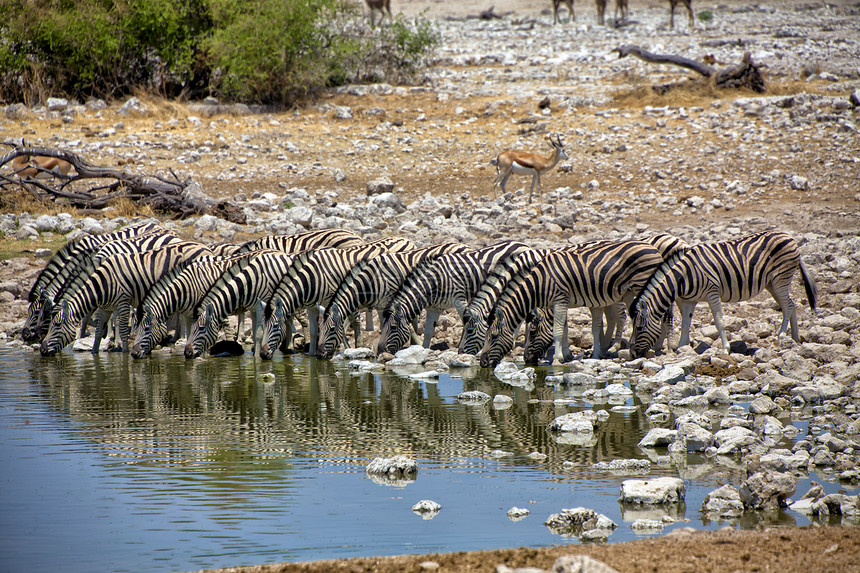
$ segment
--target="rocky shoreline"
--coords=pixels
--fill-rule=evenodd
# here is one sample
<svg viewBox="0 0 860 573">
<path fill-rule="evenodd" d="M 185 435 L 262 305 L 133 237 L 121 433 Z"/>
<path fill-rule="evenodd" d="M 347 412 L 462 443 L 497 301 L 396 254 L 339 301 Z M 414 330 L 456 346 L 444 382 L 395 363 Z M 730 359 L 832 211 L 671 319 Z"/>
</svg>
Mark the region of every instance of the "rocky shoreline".
<svg viewBox="0 0 860 573">
<path fill-rule="evenodd" d="M 853 490 L 860 484 L 860 264 L 860 109 L 856 5 L 726 6 L 694 34 L 665 29 L 666 10 L 632 4 L 638 25 L 618 30 L 591 26 L 589 12 L 573 29 L 547 25 L 546 18 L 519 13 L 497 22 L 469 19 L 464 11 L 439 23 L 444 42 L 425 83 L 414 86 L 348 86 L 313 108 L 283 112 L 224 107 L 215 102 L 165 108 L 152 103 L 8 105 L 0 116 L 0 135 L 70 149 L 93 161 L 155 174 L 173 170 L 198 182 L 212 200 L 227 198 L 242 206 L 244 225 L 208 215 L 160 224 L 186 238 L 212 243 L 320 228 L 352 229 L 368 239 L 389 235 L 405 236 L 422 246 L 454 240 L 478 248 L 503 239 L 519 239 L 538 249 L 597 239 L 635 239 L 666 231 L 692 244 L 733 239 L 769 228 L 792 234 L 819 287 L 819 309 L 797 304 L 802 344 L 775 338 L 781 315 L 769 295 L 723 307 L 732 349 L 723 353 L 707 305 L 699 305 L 693 320 L 693 347 L 634 361 L 623 348 L 610 360 L 578 359 L 544 382 L 567 387 L 590 402 L 620 407 L 632 391 L 643 404 L 652 429 L 639 446 L 652 464 L 677 466 L 682 481 L 729 468 L 747 470 L 743 485 L 714 490 L 702 509 L 715 520 L 736 524 L 744 512 L 766 512 L 786 505 L 820 523 L 860 523 L 860 497 L 848 493 L 794 492 L 797 480 L 812 473 Z M 29 289 L 51 252 L 42 246 L 85 233 L 103 233 L 133 221 L 128 217 L 89 217 L 53 211 L 46 214 L 0 213 L 0 237 L 28 255 L 0 260 L 0 345 L 34 352 L 19 339 Z M 662 50 L 735 62 L 745 49 L 765 64 L 777 94 L 712 97 L 685 91 L 664 103 L 640 87 L 689 79 L 684 72 L 609 57 L 617 43 L 647 43 L 657 31 Z M 544 205 L 527 204 L 527 179 L 511 180 L 515 191 L 494 199 L 490 191 L 494 153 L 515 143 L 539 151 L 548 132 L 564 133 L 570 159 L 544 178 Z M 406 375 L 430 375 L 476 365 L 472 357 L 413 348 L 378 362 L 360 348 L 335 357 L 355 369 L 400 369 Z M 598 420 L 563 420 L 553 432 L 585 445 L 599 427 Z M 520 348 L 495 373 L 511 385 L 532 385 L 535 374 L 522 366 Z M 587 312 L 573 312 L 570 319 L 572 349 L 582 357 L 592 344 Z M 451 311 L 440 319 L 435 341 L 455 347 L 463 328 Z M 703 455 L 704 463 L 686 465 L 687 454 Z M 796 280 L 791 291 L 796 303 L 805 299 Z M 625 459 L 603 470 L 623 472 Z M 404 10 L 418 10 L 419 2 L 404 2 Z M 657 514 L 671 514 L 659 500 Z"/>
</svg>

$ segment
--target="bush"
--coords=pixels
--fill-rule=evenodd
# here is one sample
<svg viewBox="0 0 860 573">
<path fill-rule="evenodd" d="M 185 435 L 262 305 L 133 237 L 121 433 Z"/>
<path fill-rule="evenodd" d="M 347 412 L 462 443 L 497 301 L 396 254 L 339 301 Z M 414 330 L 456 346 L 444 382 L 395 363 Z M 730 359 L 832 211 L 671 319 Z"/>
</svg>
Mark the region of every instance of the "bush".
<svg viewBox="0 0 860 573">
<path fill-rule="evenodd" d="M 697 19 L 703 22 L 708 22 L 712 20 L 713 18 L 713 13 L 707 10 L 703 10 L 697 13 Z"/>
<path fill-rule="evenodd" d="M 398 18 L 371 30 L 354 1 L 342 0 L 54 0 L 40 2 L 9 0 L 0 4 L 0 99 L 33 103 L 52 95 L 119 97 L 140 88 L 167 97 L 195 97 L 210 93 L 229 100 L 290 105 L 316 94 L 326 87 L 354 81 L 407 81 L 422 64 L 427 53 L 438 43 L 438 35 L 426 21 Z"/>
</svg>

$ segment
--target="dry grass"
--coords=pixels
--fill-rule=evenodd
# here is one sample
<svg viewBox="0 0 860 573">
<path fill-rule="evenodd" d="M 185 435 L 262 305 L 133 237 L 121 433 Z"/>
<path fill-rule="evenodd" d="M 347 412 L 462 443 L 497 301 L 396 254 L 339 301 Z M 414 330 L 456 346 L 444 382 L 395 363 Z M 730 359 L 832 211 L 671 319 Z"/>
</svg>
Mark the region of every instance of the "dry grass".
<svg viewBox="0 0 860 573">
<path fill-rule="evenodd" d="M 141 217 L 159 217 L 153 210 L 150 205 L 140 205 L 127 198 L 124 198 L 117 201 L 103 211 L 104 216 L 111 218 L 124 217 L 128 218 Z"/>
</svg>

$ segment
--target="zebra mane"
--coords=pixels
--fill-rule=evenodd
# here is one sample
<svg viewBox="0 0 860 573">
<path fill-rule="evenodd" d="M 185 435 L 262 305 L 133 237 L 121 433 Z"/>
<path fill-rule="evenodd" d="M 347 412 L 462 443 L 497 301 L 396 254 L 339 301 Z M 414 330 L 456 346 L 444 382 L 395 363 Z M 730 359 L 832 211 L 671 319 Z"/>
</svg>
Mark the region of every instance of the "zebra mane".
<svg viewBox="0 0 860 573">
<path fill-rule="evenodd" d="M 643 317 L 647 317 L 648 311 L 643 307 L 643 303 L 647 303 L 655 296 L 658 286 L 664 283 L 668 278 L 671 271 L 689 252 L 689 247 L 684 247 L 678 249 L 672 254 L 657 268 L 643 287 L 634 299 L 630 308 L 634 322 L 639 314 L 644 312 Z"/>
<path fill-rule="evenodd" d="M 514 276 L 527 272 L 545 257 L 548 251 L 540 249 L 531 249 L 499 262 L 494 266 L 478 291 L 472 298 L 466 308 L 473 310 L 485 305 L 489 311 L 494 310 L 496 301 L 503 290 Z"/>
</svg>

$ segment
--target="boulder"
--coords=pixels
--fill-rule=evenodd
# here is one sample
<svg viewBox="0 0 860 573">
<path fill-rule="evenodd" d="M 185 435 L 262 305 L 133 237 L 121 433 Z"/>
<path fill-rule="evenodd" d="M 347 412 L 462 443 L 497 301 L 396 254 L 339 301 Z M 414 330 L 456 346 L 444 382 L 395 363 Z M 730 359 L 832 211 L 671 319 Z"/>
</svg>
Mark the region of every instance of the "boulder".
<svg viewBox="0 0 860 573">
<path fill-rule="evenodd" d="M 686 490 L 683 480 L 679 478 L 664 477 L 645 480 L 625 480 L 620 487 L 621 496 L 618 500 L 623 503 L 646 505 L 652 505 L 683 502 Z"/>
<path fill-rule="evenodd" d="M 787 500 L 795 491 L 797 481 L 795 477 L 786 473 L 780 473 L 767 470 L 753 474 L 743 482 L 739 490 L 740 498 L 745 508 L 759 510 L 774 509 L 787 506 Z"/>
<path fill-rule="evenodd" d="M 741 500 L 739 489 L 727 484 L 707 494 L 702 506 L 702 511 L 706 517 L 714 519 L 726 518 L 731 519 L 740 517 L 744 510 L 744 506 Z"/>
</svg>

